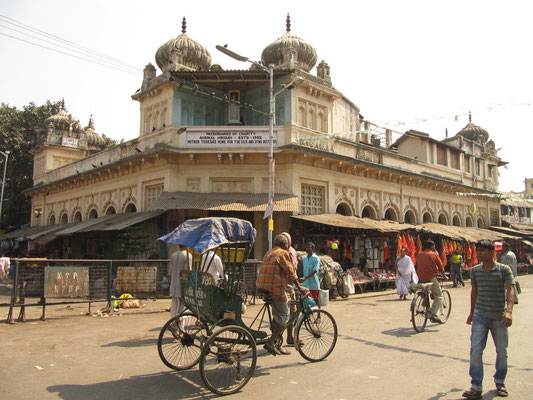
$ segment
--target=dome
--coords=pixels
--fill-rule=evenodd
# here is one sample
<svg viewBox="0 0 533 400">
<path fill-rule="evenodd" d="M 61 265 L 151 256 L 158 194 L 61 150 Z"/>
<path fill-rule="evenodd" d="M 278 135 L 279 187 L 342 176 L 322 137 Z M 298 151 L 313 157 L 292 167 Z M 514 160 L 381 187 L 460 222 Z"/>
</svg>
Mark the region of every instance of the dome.
<svg viewBox="0 0 533 400">
<path fill-rule="evenodd" d="M 186 33 L 186 20 L 184 16 L 182 24 L 182 34 L 162 45 L 157 51 L 155 57 L 157 64 L 163 73 L 168 71 L 191 70 L 202 70 L 207 71 L 211 63 L 211 56 L 207 49 L 189 37 Z"/>
<path fill-rule="evenodd" d="M 79 121 L 74 119 L 71 115 L 66 112 L 64 108 L 64 101 L 62 104 L 62 109 L 58 113 L 53 115 L 49 117 L 44 121 L 43 128 L 48 132 L 51 127 L 56 131 L 65 131 L 69 132 L 69 136 L 72 136 L 72 133 L 81 131 L 81 129 Z"/>
<path fill-rule="evenodd" d="M 293 35 L 290 29 L 291 25 L 289 15 L 287 15 L 286 32 L 282 37 L 268 45 L 262 52 L 261 61 L 266 66 L 273 64 L 276 69 L 289 69 L 298 68 L 307 72 L 311 71 L 317 60 L 317 55 L 315 49 L 303 40 Z"/>
<path fill-rule="evenodd" d="M 469 122 L 462 130 L 457 133 L 457 136 L 462 136 L 468 139 L 479 142 L 484 143 L 489 139 L 489 133 L 484 129 L 471 122 L 471 115 L 469 112 Z"/>
<path fill-rule="evenodd" d="M 85 135 L 87 142 L 88 147 L 92 147 L 101 148 L 105 147 L 105 142 L 102 136 L 101 136 L 95 132 L 93 120 L 91 115 L 88 126 L 84 128 L 83 132 Z"/>
</svg>

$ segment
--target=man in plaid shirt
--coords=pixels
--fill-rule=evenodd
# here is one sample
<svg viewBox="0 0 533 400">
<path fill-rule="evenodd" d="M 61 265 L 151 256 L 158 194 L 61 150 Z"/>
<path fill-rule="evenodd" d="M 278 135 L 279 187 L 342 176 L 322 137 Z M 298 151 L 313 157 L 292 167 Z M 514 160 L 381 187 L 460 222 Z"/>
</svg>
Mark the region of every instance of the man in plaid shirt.
<svg viewBox="0 0 533 400">
<path fill-rule="evenodd" d="M 274 238 L 274 248 L 265 254 L 257 277 L 256 286 L 258 290 L 267 291 L 272 298 L 272 310 L 273 314 L 272 329 L 272 335 L 265 344 L 264 348 L 270 353 L 274 355 L 281 354 L 290 354 L 290 352 L 280 347 L 276 348 L 274 344 L 277 337 L 279 336 L 289 320 L 289 311 L 288 298 L 286 293 L 289 283 L 293 283 L 299 289 L 302 294 L 308 291 L 298 281 L 296 273 L 296 267 L 292 263 L 288 252 L 289 246 L 288 239 L 283 235 L 279 235 Z"/>
</svg>

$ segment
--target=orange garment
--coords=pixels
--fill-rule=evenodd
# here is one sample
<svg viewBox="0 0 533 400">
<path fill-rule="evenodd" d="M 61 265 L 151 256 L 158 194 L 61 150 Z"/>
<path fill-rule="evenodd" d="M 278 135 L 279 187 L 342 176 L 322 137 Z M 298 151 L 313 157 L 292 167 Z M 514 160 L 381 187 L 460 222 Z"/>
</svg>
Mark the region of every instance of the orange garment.
<svg viewBox="0 0 533 400">
<path fill-rule="evenodd" d="M 389 248 L 388 243 L 385 243 L 383 250 L 383 262 L 386 263 L 389 259 L 390 254 L 389 253 Z"/>
<path fill-rule="evenodd" d="M 436 275 L 439 271 L 444 275 L 444 270 L 443 266 L 439 257 L 436 253 L 431 250 L 425 250 L 418 254 L 416 261 L 417 273 L 419 277 L 420 281 L 427 282 L 431 281 Z"/>
<path fill-rule="evenodd" d="M 446 248 L 444 242 L 443 242 L 441 246 L 440 257 L 440 259 L 443 265 L 446 265 L 447 263 L 447 253 Z"/>
<path fill-rule="evenodd" d="M 417 236 L 416 248 L 416 252 L 415 256 L 419 254 L 422 250 L 422 245 L 421 241 L 420 236 Z"/>
</svg>

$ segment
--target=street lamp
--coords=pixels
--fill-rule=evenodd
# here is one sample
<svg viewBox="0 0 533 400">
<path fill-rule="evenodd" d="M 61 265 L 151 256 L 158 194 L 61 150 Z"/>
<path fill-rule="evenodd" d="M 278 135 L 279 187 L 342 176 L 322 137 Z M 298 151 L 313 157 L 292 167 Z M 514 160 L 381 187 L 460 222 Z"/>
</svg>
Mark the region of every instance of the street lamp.
<svg viewBox="0 0 533 400">
<path fill-rule="evenodd" d="M 6 152 L 0 151 L 1 155 L 5 157 L 4 166 L 3 177 L 1 190 L 0 201 L 0 225 L 1 223 L 2 211 L 4 192 L 6 175 L 8 159 L 10 152 L 9 150 L 4 151 Z"/>
<path fill-rule="evenodd" d="M 269 216 L 268 229 L 268 248 L 272 249 L 273 216 L 274 194 L 274 188 L 273 151 L 273 140 L 275 109 L 275 97 L 283 91 L 292 89 L 297 85 L 303 83 L 304 79 L 300 77 L 295 78 L 289 83 L 282 85 L 282 87 L 278 92 L 274 93 L 274 64 L 269 64 L 267 68 L 261 64 L 251 60 L 248 57 L 242 56 L 228 49 L 226 44 L 225 46 L 216 45 L 217 50 L 236 60 L 243 62 L 248 62 L 258 67 L 269 74 L 270 81 L 269 92 L 270 103 L 269 120 L 269 149 L 268 162 L 269 166 L 268 203 L 267 212 Z"/>
</svg>

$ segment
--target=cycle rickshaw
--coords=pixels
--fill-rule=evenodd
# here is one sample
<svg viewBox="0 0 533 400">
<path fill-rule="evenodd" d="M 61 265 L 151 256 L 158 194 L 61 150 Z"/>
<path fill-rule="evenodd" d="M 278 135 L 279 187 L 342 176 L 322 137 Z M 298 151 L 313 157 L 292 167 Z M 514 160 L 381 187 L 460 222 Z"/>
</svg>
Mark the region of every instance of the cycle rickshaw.
<svg viewBox="0 0 533 400">
<path fill-rule="evenodd" d="M 270 333 L 260 329 L 273 320 L 268 299 L 250 324 L 243 322 L 243 301 L 238 289 L 244 278 L 244 267 L 257 233 L 249 222 L 235 218 L 203 218 L 187 221 L 160 240 L 181 245 L 196 252 L 197 257 L 209 251 L 215 251 L 221 258 L 224 269 L 223 278 L 217 283 L 207 271 L 211 265 L 203 260 L 213 261 L 213 257 L 206 257 L 194 262 L 191 269 L 181 272 L 180 281 L 182 297 L 186 310 L 166 322 L 160 333 L 158 341 L 158 352 L 164 364 L 175 370 L 187 370 L 198 364 L 203 382 L 212 392 L 222 395 L 232 394 L 243 388 L 253 375 L 257 361 L 257 345 L 265 343 Z M 299 353 L 309 361 L 322 361 L 332 352 L 337 340 L 337 326 L 331 314 L 306 304 L 303 296 L 296 301 L 296 312 L 291 314 L 291 321 L 295 323 L 295 345 Z M 277 342 L 282 343 L 281 334 Z"/>
</svg>

